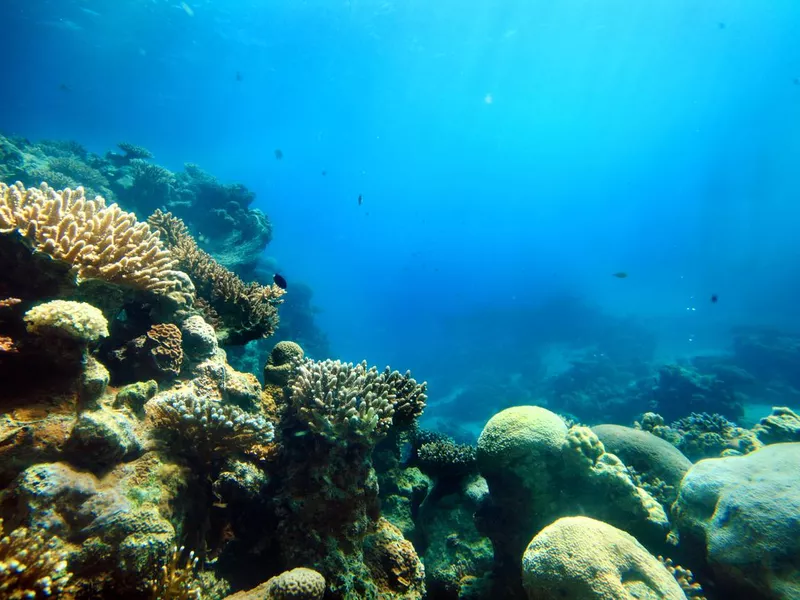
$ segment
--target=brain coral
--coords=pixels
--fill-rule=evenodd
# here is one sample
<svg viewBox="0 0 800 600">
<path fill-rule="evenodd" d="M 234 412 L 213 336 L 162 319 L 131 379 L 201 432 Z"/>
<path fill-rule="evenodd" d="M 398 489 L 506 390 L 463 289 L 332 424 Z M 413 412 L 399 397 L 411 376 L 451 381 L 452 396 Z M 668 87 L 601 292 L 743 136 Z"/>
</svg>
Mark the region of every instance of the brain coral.
<svg viewBox="0 0 800 600">
<path fill-rule="evenodd" d="M 568 428 L 559 416 L 546 409 L 534 406 L 520 406 L 506 409 L 493 416 L 486 425 L 479 437 L 477 447 L 477 457 L 479 466 L 483 475 L 499 472 L 512 472 L 518 476 L 524 484 L 535 487 L 546 487 L 547 474 L 542 467 L 547 463 L 551 463 L 560 459 L 561 448 L 566 438 Z"/>
<path fill-rule="evenodd" d="M 524 587 L 530 600 L 685 600 L 685 596 L 679 584 L 660 561 L 649 553 L 634 537 L 606 523 L 585 517 L 564 517 L 545 528 L 528 544 L 522 562 Z"/>
<path fill-rule="evenodd" d="M 266 599 L 271 600 L 318 600 L 322 598 L 325 592 L 326 584 L 325 579 L 319 572 L 303 567 L 290 570 L 270 579 L 267 585 Z"/>
</svg>

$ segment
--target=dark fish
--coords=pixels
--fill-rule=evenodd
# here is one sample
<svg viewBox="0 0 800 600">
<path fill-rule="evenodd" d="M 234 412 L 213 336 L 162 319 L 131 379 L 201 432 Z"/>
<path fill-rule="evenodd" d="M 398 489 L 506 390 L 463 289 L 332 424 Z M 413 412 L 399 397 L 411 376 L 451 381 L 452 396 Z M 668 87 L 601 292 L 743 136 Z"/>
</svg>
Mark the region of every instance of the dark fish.
<svg viewBox="0 0 800 600">
<path fill-rule="evenodd" d="M 717 303 L 718 299 L 718 295 L 716 294 L 712 294 L 710 299 L 712 303 Z"/>
<path fill-rule="evenodd" d="M 276 149 L 274 152 L 275 156 L 277 160 L 281 160 L 283 157 L 283 153 L 280 149 Z"/>
<path fill-rule="evenodd" d="M 275 273 L 277 274 L 274 274 L 273 279 L 275 284 L 282 289 L 287 289 L 287 282 L 284 277 L 283 277 L 279 274 Z"/>
<path fill-rule="evenodd" d="M 322 176 L 326 176 L 327 175 L 327 171 L 324 170 L 321 172 Z"/>
<path fill-rule="evenodd" d="M 64 83 L 61 83 L 58 89 L 63 92 L 70 92 L 72 91 L 71 88 Z"/>
<path fill-rule="evenodd" d="M 800 85 L 800 77 L 795 77 L 793 80 L 794 85 Z"/>
<path fill-rule="evenodd" d="M 724 22 L 718 22 L 718 29 L 725 29 L 726 27 L 726 23 Z"/>
<path fill-rule="evenodd" d="M 240 71 L 236 71 L 235 77 L 236 79 L 236 81 L 241 81 L 243 80 L 243 76 L 241 72 Z"/>
<path fill-rule="evenodd" d="M 615 272 L 617 273 L 613 273 L 612 276 L 618 278 L 623 279 L 628 277 L 628 274 L 625 272 Z"/>
<path fill-rule="evenodd" d="M 363 199 L 361 194 L 359 194 L 358 199 L 358 204 L 359 206 L 363 204 L 362 203 Z"/>
</svg>

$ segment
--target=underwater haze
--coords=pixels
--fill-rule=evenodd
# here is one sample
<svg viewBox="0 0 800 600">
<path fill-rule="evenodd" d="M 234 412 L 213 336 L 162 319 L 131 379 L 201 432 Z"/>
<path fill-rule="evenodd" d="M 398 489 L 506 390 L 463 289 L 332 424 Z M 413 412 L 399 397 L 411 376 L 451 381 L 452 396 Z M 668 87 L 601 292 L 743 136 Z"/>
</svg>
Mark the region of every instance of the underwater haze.
<svg viewBox="0 0 800 600">
<path fill-rule="evenodd" d="M 0 600 L 283 600 L 799 600 L 800 586 L 800 1 L 774 0 L 0 0 L 4 65 L 0 98 Z"/>
<path fill-rule="evenodd" d="M 6 32 L 6 92 L 0 98 L 0 130 L 28 137 L 74 139 L 100 154 L 122 139 L 150 148 L 159 164 L 178 170 L 185 161 L 200 164 L 223 180 L 247 184 L 275 227 L 269 252 L 288 281 L 308 284 L 337 358 L 407 365 L 434 383 L 442 370 L 464 368 L 464 363 L 535 352 L 541 336 L 570 342 L 606 316 L 639 321 L 657 334 L 658 352 L 668 360 L 698 352 L 723 352 L 734 326 L 766 325 L 792 329 L 798 327 L 800 191 L 800 46 L 797 42 L 800 7 L 788 0 L 763 5 L 740 1 L 585 2 L 315 1 L 296 2 L 133 0 L 6 0 L 1 10 Z"/>
</svg>

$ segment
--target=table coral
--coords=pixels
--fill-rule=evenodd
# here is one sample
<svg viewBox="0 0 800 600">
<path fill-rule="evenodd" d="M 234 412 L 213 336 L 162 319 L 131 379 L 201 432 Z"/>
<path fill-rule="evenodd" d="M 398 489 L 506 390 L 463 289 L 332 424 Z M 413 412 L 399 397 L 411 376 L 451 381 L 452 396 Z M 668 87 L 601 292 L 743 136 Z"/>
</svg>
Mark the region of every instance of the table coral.
<svg viewBox="0 0 800 600">
<path fill-rule="evenodd" d="M 10 187 L 0 182 L 0 233 L 16 232 L 24 238 L 38 251 L 69 264 L 79 280 L 96 278 L 126 286 L 181 298 L 185 306 L 191 304 L 192 292 L 185 278 L 178 276 L 174 269 L 176 261 L 162 245 L 157 234 L 145 223 L 138 223 L 134 214 L 121 210 L 115 203 L 107 207 L 103 198 L 87 199 L 82 188 L 58 192 L 44 184 L 39 188 L 25 188 L 20 182 Z"/>
</svg>

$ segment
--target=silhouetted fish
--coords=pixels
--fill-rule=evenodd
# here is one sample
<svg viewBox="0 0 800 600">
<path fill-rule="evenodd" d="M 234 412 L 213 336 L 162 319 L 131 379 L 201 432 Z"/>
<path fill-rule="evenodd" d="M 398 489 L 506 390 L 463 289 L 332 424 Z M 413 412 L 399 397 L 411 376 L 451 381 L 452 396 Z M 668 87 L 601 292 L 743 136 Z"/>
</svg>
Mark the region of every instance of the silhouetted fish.
<svg viewBox="0 0 800 600">
<path fill-rule="evenodd" d="M 361 194 L 359 194 L 358 199 L 358 204 L 359 206 L 363 204 L 362 203 L 363 199 Z"/>
<path fill-rule="evenodd" d="M 277 160 L 281 160 L 283 157 L 283 153 L 280 149 L 276 149 L 274 152 L 275 156 Z"/>
<path fill-rule="evenodd" d="M 63 92 L 71 92 L 71 89 L 65 83 L 61 83 L 59 86 L 59 90 Z"/>
<path fill-rule="evenodd" d="M 236 79 L 236 81 L 241 81 L 243 80 L 243 76 L 241 72 L 240 71 L 236 71 L 235 77 Z"/>
<path fill-rule="evenodd" d="M 277 274 L 274 274 L 273 279 L 275 284 L 282 289 L 287 289 L 287 282 L 284 277 L 283 277 L 279 274 L 275 273 Z"/>
<path fill-rule="evenodd" d="M 324 170 L 321 172 L 322 176 L 326 176 L 327 175 L 327 171 Z"/>
<path fill-rule="evenodd" d="M 712 294 L 711 297 L 711 302 L 713 303 L 717 303 L 718 299 L 718 295 L 716 294 Z"/>
<path fill-rule="evenodd" d="M 625 272 L 615 272 L 617 273 L 613 273 L 612 276 L 618 278 L 623 279 L 628 277 L 628 274 Z"/>
</svg>

